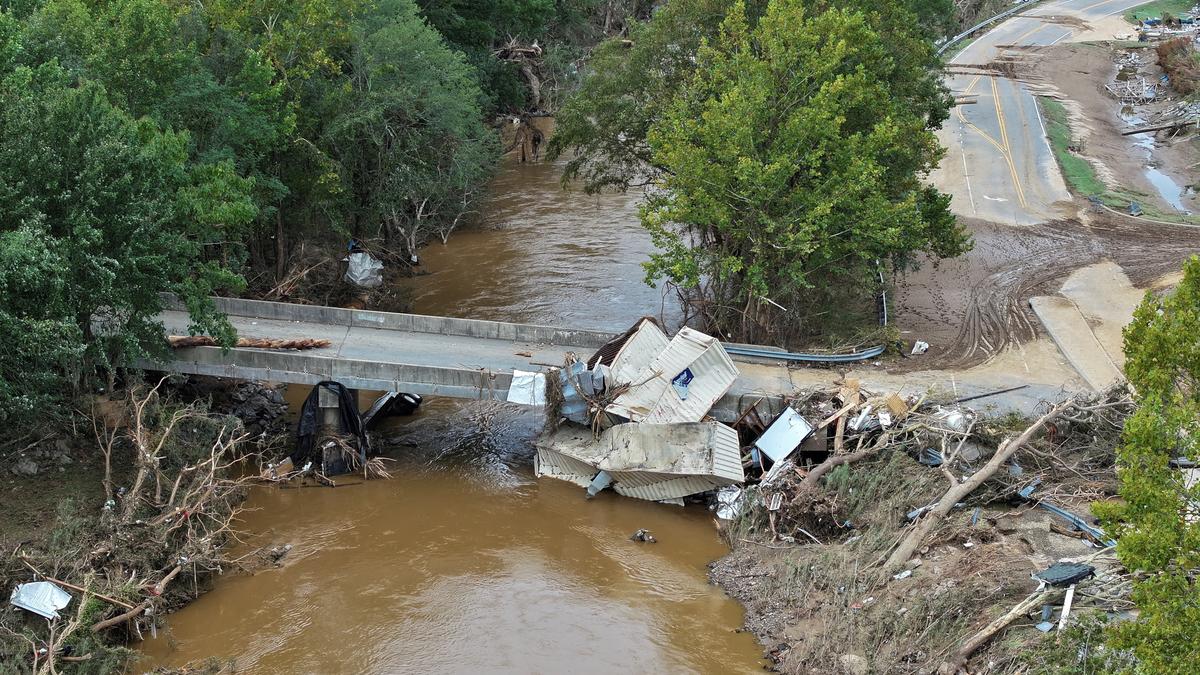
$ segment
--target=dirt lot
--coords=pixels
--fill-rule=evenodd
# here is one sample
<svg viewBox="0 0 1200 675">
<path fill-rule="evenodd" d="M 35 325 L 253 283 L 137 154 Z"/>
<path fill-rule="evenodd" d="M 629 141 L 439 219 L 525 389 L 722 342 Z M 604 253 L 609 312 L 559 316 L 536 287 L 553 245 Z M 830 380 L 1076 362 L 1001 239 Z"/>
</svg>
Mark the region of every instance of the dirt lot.
<svg viewBox="0 0 1200 675">
<path fill-rule="evenodd" d="M 1177 271 L 1183 259 L 1197 250 L 1196 231 L 1175 226 L 1150 223 L 1092 208 L 1085 213 L 1087 223 L 1075 220 L 1022 227 L 999 225 L 964 218 L 975 239 L 975 249 L 960 258 L 924 266 L 897 279 L 893 315 L 906 340 L 920 339 L 932 344 L 928 359 L 910 362 L 913 367 L 968 367 L 979 363 L 1012 346 L 1030 341 L 1043 332 L 1027 303 L 1031 296 L 1057 292 L 1062 281 L 1075 270 L 1107 259 L 1117 262 L 1138 288 L 1152 287 L 1159 278 Z"/>
<path fill-rule="evenodd" d="M 1063 102 L 1071 117 L 1071 126 L 1083 157 L 1096 169 L 1098 176 L 1110 189 L 1131 191 L 1140 195 L 1149 206 L 1164 213 L 1175 213 L 1179 210 L 1167 200 L 1156 186 L 1146 169 L 1156 169 L 1184 190 L 1191 184 L 1196 162 L 1200 160 L 1200 150 L 1192 135 L 1172 137 L 1165 133 L 1122 136 L 1122 131 L 1168 116 L 1181 102 L 1182 96 L 1170 91 L 1159 101 L 1142 105 L 1123 105 L 1106 90 L 1106 85 L 1123 86 L 1127 83 L 1155 82 L 1162 74 L 1153 48 L 1125 48 L 1112 44 L 1064 43 L 1053 46 L 1018 50 L 1025 58 L 1018 58 L 1018 76 L 1036 90 Z M 1200 203 L 1194 193 L 1182 195 L 1183 206 L 1193 213 L 1200 212 Z"/>
</svg>

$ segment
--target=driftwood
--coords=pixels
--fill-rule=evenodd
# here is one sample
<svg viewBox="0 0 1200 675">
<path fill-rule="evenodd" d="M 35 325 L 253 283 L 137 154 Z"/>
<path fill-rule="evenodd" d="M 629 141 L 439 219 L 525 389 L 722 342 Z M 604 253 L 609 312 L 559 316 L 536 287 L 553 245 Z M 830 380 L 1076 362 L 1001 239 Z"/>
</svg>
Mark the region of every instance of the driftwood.
<svg viewBox="0 0 1200 675">
<path fill-rule="evenodd" d="M 990 623 L 978 632 L 966 640 L 953 657 L 941 665 L 938 670 L 940 675 L 952 675 L 964 670 L 967 662 L 973 653 L 1016 619 L 1026 614 L 1034 608 L 1044 603 L 1050 595 L 1058 590 L 1053 588 L 1040 588 L 1003 615 Z"/>
<path fill-rule="evenodd" d="M 933 509 L 926 514 L 909 533 L 889 558 L 886 564 L 887 569 L 893 569 L 905 564 L 932 530 L 953 507 L 995 474 L 997 470 L 1024 446 L 1045 426 L 1068 410 L 1079 406 L 1077 399 L 1070 399 L 1057 405 L 1031 425 L 1015 439 L 1006 439 L 1000 446 L 986 465 L 962 483 L 955 483 L 946 492 Z"/>
<path fill-rule="evenodd" d="M 1200 120 L 1196 119 L 1183 119 L 1179 120 L 1175 120 L 1165 123 L 1125 130 L 1120 133 L 1124 136 L 1154 132 L 1165 130 L 1171 130 L 1189 126 L 1193 126 L 1199 124 Z"/>
<path fill-rule="evenodd" d="M 304 350 L 327 347 L 331 345 L 331 341 L 327 339 L 313 339 L 309 338 L 295 339 L 248 338 L 238 338 L 235 347 L 288 350 Z M 207 336 L 173 336 L 167 338 L 171 348 L 178 348 L 202 346 L 221 346 L 214 338 Z"/>
</svg>

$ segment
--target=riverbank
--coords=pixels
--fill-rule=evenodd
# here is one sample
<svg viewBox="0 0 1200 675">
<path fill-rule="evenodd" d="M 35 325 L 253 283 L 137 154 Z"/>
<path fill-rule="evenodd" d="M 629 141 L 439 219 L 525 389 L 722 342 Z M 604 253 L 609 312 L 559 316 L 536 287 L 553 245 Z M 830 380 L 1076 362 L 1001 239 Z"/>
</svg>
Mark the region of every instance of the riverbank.
<svg viewBox="0 0 1200 675">
<path fill-rule="evenodd" d="M 253 567 L 252 555 L 234 563 L 226 555 L 247 483 L 232 467 L 267 440 L 273 427 L 270 413 L 281 404 L 263 396 L 266 414 L 240 384 L 229 398 L 233 405 L 215 405 L 243 415 L 247 421 L 211 411 L 207 403 L 161 382 L 156 385 L 133 384 L 129 390 L 90 398 L 89 415 L 77 413 L 35 433 L 38 439 L 22 447 L 20 438 L 5 457 L 7 485 L 0 495 L 0 543 L 9 554 L 0 565 L 0 580 L 7 589 L 31 581 L 49 581 L 71 597 L 54 623 L 5 603 L 0 613 L 0 670 L 7 672 L 115 672 L 123 670 L 133 655 L 126 645 L 160 629 L 162 616 L 187 604 L 209 589 L 213 577 L 235 566 Z"/>
<path fill-rule="evenodd" d="M 780 507 L 772 512 L 755 497 L 725 530 L 734 550 L 710 567 L 710 578 L 747 607 L 746 629 L 760 640 L 780 673 L 952 673 L 972 662 L 991 672 L 1017 672 L 1044 665 L 1050 654 L 1088 648 L 1077 633 L 1045 635 L 1032 627 L 1042 603 L 1008 617 L 1012 627 L 996 636 L 987 627 L 1038 589 L 1031 576 L 1066 558 L 1092 565 L 1098 579 L 1075 604 L 1076 621 L 1086 625 L 1116 607 L 1129 607 L 1128 597 L 1094 589 L 1119 587 L 1125 577 L 1113 558 L 1057 514 L 1035 506 L 1048 503 L 1089 519 L 1089 503 L 1115 495 L 1114 448 L 1123 416 L 1111 419 L 1088 415 L 1076 422 L 1056 422 L 1049 432 L 1029 425 L 1029 447 L 1022 447 L 993 474 L 991 458 L 1002 441 L 1018 437 L 1032 421 L 1012 415 L 990 419 L 960 407 L 967 436 L 949 432 L 951 443 L 938 445 L 937 435 L 948 432 L 914 422 L 875 454 L 842 464 L 811 486 L 803 470 L 758 488 L 765 495 L 781 494 Z M 960 483 L 980 482 L 942 517 L 923 508 L 941 501 Z M 930 531 L 913 545 L 911 556 L 898 553 L 919 528 L 911 524 L 917 518 L 933 519 Z M 1056 622 L 1062 608 L 1058 593 L 1044 600 Z M 930 453 L 946 463 L 930 467 Z"/>
</svg>

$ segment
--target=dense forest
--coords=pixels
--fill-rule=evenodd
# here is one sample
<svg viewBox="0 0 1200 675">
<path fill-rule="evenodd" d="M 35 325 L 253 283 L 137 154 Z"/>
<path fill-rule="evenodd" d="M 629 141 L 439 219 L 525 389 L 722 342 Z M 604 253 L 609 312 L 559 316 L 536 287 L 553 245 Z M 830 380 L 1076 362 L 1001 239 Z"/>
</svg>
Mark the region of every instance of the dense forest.
<svg viewBox="0 0 1200 675">
<path fill-rule="evenodd" d="M 546 101 L 578 75 L 577 59 L 607 31 L 618 33 L 639 8 L 601 0 L 415 3 L 411 0 L 275 0 L 190 3 L 155 0 L 8 0 L 0 3 L 0 334 L 7 347 L 0 359 L 0 419 L 13 422 L 120 357 L 153 352 L 164 345 L 153 316 L 160 310 L 158 292 L 172 291 L 187 299 L 198 332 L 229 339 L 233 333 L 208 307 L 210 294 L 241 292 L 248 278 L 282 278 L 299 243 L 373 239 L 398 258 L 411 256 L 429 236 L 447 234 L 474 214 L 502 149 L 489 120 L 542 105 L 531 99 L 531 77 Z M 499 51 L 504 46 L 536 46 L 536 63 Z M 113 329 L 94 335 L 95 317 L 104 317 Z"/>
<path fill-rule="evenodd" d="M 566 178 L 585 177 L 593 187 L 626 188 L 626 178 L 647 168 L 677 180 L 661 186 L 681 199 L 696 199 L 675 161 L 696 162 L 719 151 L 685 134 L 664 134 L 654 123 L 703 113 L 678 102 L 720 92 L 726 85 L 710 78 L 722 68 L 771 68 L 770 57 L 741 52 L 732 35 L 701 52 L 701 44 L 718 38 L 727 13 L 756 24 L 767 5 L 760 1 L 734 13 L 735 3 L 721 0 L 507 0 L 500 2 L 385 0 L 217 0 L 206 4 L 157 0 L 2 0 L 0 17 L 0 337 L 8 347 L 0 357 L 0 420 L 18 422 L 46 403 L 102 381 L 120 361 L 166 349 L 156 317 L 162 291 L 185 299 L 198 332 L 231 341 L 234 332 L 211 308 L 211 295 L 250 292 L 286 277 L 306 244 L 334 251 L 353 236 L 396 261 L 414 260 L 420 246 L 475 219 L 503 148 L 498 126 L 530 115 L 558 113 L 564 132 L 556 149 L 572 156 Z M 964 246 L 936 193 L 917 191 L 914 182 L 938 157 L 929 133 L 947 113 L 930 44 L 950 29 L 951 4 L 945 0 L 896 0 L 874 3 L 810 3 L 809 17 L 784 17 L 775 30 L 789 32 L 795 20 L 810 37 L 788 67 L 834 59 L 821 77 L 840 79 L 876 59 L 864 76 L 871 93 L 840 103 L 850 122 L 819 140 L 779 137 L 778 160 L 841 145 L 843 156 L 805 169 L 833 180 L 856 150 L 837 141 L 889 123 L 899 132 L 869 141 L 875 160 L 894 167 L 846 197 L 807 231 L 819 240 L 835 220 L 873 212 L 892 214 L 867 224 L 884 239 L 860 257 L 855 273 L 874 270 L 874 259 L 921 249 L 953 254 Z M 655 260 L 660 278 L 692 283 L 718 260 L 758 295 L 777 279 L 788 278 L 787 291 L 771 301 L 785 303 L 811 286 L 805 269 L 844 254 L 845 236 L 814 256 L 801 241 L 780 255 L 803 253 L 805 262 L 786 265 L 736 249 L 683 253 L 662 226 L 647 223 L 674 257 Z M 799 182 L 785 200 L 754 205 L 769 220 L 785 216 L 816 183 Z M 658 201 L 656 223 L 673 219 L 693 230 L 709 213 L 669 211 Z M 743 334 L 756 337 L 771 311 L 759 306 Z M 867 41 L 857 53 L 838 52 L 845 39 Z M 716 300 L 743 303 L 748 292 L 734 291 Z M 690 160 L 667 146 L 696 146 Z M 768 77 L 756 86 L 787 86 Z M 718 311 L 722 328 L 737 323 Z M 726 113 L 757 116 L 755 107 Z"/>
</svg>

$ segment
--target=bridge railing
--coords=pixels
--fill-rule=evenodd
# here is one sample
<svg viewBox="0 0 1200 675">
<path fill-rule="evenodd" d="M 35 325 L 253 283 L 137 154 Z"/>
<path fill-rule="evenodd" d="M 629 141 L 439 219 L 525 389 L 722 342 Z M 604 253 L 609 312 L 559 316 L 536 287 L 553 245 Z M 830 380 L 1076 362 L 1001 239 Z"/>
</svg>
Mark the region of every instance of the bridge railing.
<svg viewBox="0 0 1200 675">
<path fill-rule="evenodd" d="M 214 301 L 218 310 L 229 315 L 269 320 L 309 322 L 330 325 L 461 336 L 536 344 L 563 345 L 598 348 L 613 338 L 614 334 L 601 331 L 583 329 L 579 330 L 537 325 L 352 309 L 314 305 L 305 305 L 234 298 L 216 297 Z M 164 304 L 168 309 L 186 311 L 184 304 L 173 295 L 163 294 Z"/>
</svg>

